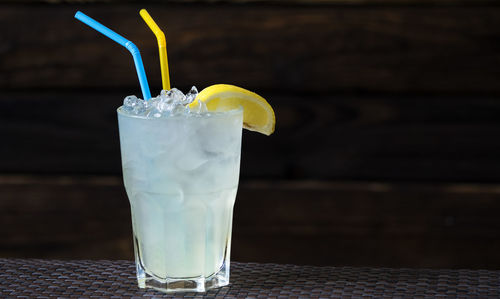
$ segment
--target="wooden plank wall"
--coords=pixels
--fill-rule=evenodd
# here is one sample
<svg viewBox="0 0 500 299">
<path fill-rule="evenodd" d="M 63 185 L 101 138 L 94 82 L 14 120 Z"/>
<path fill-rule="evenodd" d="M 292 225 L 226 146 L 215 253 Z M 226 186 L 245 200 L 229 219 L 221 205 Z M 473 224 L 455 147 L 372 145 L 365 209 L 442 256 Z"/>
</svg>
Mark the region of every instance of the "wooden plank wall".
<svg viewBox="0 0 500 299">
<path fill-rule="evenodd" d="M 244 132 L 241 179 L 235 211 L 232 255 L 234 260 L 325 265 L 500 269 L 500 227 L 500 157 L 500 11 L 499 1 L 350 1 L 127 1 L 81 1 L 77 3 L 53 1 L 0 1 L 0 247 L 0 256 L 67 258 L 132 258 L 130 211 L 121 180 L 118 136 L 115 111 L 125 95 L 140 93 L 130 53 L 72 18 L 79 9 L 133 40 L 141 50 L 153 94 L 159 92 L 160 78 L 155 39 L 138 15 L 139 8 L 146 7 L 166 33 L 172 82 L 185 91 L 193 84 L 200 88 L 216 83 L 229 83 L 255 90 L 268 99 L 277 114 L 276 133 L 270 137 Z"/>
</svg>

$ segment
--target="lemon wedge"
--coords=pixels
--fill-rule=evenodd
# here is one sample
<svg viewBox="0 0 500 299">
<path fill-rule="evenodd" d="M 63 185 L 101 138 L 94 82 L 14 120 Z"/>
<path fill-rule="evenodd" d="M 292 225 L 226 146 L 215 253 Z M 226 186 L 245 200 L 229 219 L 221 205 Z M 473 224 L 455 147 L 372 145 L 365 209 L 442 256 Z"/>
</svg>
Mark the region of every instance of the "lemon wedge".
<svg viewBox="0 0 500 299">
<path fill-rule="evenodd" d="M 239 108 L 241 106 L 243 109 L 243 128 L 267 135 L 273 134 L 275 127 L 275 115 L 273 109 L 264 98 L 255 93 L 237 86 L 225 84 L 216 84 L 203 89 L 197 96 L 195 100 L 188 106 L 195 108 L 199 101 L 203 101 L 206 105 L 209 111 L 226 111 Z"/>
</svg>

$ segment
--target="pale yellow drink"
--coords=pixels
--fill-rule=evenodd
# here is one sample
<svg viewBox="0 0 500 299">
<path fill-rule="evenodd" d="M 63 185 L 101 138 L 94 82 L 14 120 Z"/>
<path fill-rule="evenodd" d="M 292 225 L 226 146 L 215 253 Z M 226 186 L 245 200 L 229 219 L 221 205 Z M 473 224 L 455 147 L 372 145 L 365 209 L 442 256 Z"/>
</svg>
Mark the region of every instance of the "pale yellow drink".
<svg viewBox="0 0 500 299">
<path fill-rule="evenodd" d="M 241 109 L 224 112 L 197 114 L 184 114 L 168 117 L 154 118 L 128 114 L 119 107 L 118 115 L 124 183 L 131 206 L 138 280 L 140 287 L 150 287 L 165 291 L 190 290 L 200 291 L 229 284 L 229 269 L 232 217 L 239 175 L 243 113 Z"/>
</svg>

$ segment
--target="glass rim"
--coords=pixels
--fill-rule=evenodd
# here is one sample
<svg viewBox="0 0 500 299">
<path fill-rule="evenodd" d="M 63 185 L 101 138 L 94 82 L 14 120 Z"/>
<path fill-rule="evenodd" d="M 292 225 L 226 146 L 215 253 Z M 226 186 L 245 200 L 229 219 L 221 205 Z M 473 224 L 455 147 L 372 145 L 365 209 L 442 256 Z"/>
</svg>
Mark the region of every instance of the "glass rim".
<svg viewBox="0 0 500 299">
<path fill-rule="evenodd" d="M 141 119 L 148 120 L 157 121 L 182 118 L 183 119 L 191 119 L 196 120 L 214 118 L 218 118 L 229 117 L 235 115 L 243 114 L 243 108 L 241 105 L 237 108 L 225 111 L 214 111 L 204 114 L 193 114 L 193 116 L 180 115 L 176 115 L 164 117 L 149 117 L 141 115 L 134 115 L 123 112 L 123 106 L 119 106 L 116 110 L 118 114 L 124 117 L 136 119 Z"/>
</svg>

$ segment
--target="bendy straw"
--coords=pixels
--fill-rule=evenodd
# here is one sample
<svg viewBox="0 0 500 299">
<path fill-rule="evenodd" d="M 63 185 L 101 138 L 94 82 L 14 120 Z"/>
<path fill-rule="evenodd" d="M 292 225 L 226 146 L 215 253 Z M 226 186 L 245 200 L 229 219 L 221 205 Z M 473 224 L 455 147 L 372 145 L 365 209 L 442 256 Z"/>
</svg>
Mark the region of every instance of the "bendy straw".
<svg viewBox="0 0 500 299">
<path fill-rule="evenodd" d="M 170 90 L 170 84 L 168 64 L 167 54 L 166 47 L 166 40 L 165 35 L 152 18 L 149 14 L 146 9 L 141 9 L 140 14 L 143 19 L 155 35 L 157 39 L 159 52 L 161 72 L 162 82 L 162 86 L 164 90 Z"/>
<path fill-rule="evenodd" d="M 130 41 L 90 17 L 79 11 L 77 11 L 74 17 L 99 32 L 123 46 L 132 54 L 140 84 L 144 100 L 147 100 L 151 98 L 151 96 L 148 84 L 147 79 L 139 49 Z"/>
</svg>

